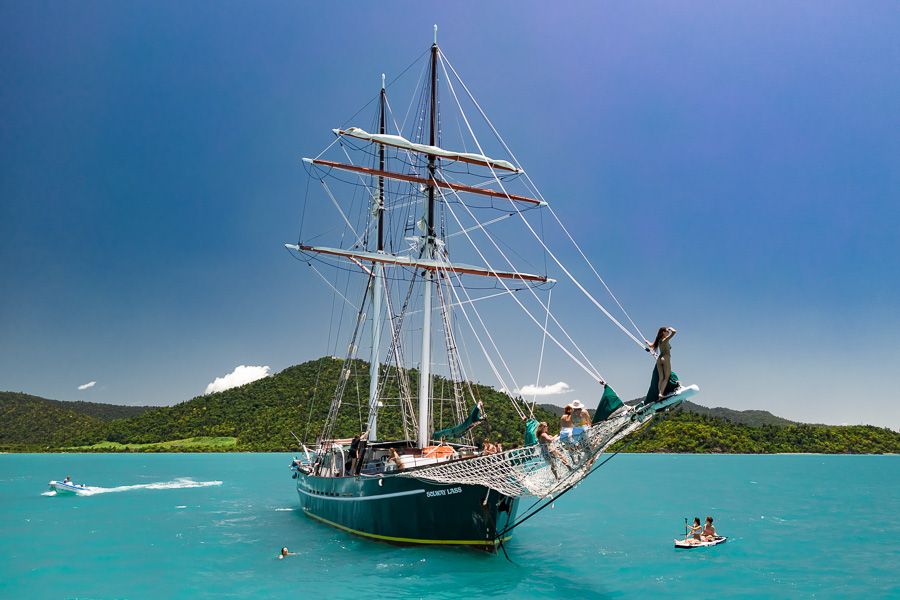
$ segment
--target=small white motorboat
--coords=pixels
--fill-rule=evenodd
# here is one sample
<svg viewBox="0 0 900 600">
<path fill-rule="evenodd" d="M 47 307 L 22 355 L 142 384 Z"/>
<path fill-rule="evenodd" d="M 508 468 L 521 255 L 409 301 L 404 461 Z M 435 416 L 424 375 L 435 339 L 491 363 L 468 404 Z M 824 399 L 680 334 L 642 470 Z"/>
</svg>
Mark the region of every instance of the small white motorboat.
<svg viewBox="0 0 900 600">
<path fill-rule="evenodd" d="M 82 484 L 76 484 L 70 481 L 50 481 L 49 484 L 50 489 L 55 491 L 59 494 L 86 494 L 90 493 L 90 489 L 86 486 Z"/>
</svg>

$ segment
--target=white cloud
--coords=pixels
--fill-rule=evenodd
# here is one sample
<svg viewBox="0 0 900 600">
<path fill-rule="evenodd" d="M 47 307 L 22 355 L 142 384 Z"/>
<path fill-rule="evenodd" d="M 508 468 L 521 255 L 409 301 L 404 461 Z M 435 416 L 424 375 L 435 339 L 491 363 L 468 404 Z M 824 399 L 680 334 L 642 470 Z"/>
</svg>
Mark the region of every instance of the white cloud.
<svg viewBox="0 0 900 600">
<path fill-rule="evenodd" d="M 79 385 L 77 389 L 80 390 L 85 390 L 91 388 L 95 386 L 97 382 L 95 381 L 91 381 L 87 383 L 82 385 Z"/>
<path fill-rule="evenodd" d="M 209 394 L 244 385 L 268 376 L 270 370 L 270 366 L 250 366 L 240 365 L 230 373 L 216 379 L 207 386 L 205 394 Z"/>
<path fill-rule="evenodd" d="M 525 396 L 540 396 L 564 394 L 572 391 L 571 387 L 565 382 L 561 381 L 553 384 L 543 386 L 527 385 L 518 390 L 518 394 Z"/>
</svg>

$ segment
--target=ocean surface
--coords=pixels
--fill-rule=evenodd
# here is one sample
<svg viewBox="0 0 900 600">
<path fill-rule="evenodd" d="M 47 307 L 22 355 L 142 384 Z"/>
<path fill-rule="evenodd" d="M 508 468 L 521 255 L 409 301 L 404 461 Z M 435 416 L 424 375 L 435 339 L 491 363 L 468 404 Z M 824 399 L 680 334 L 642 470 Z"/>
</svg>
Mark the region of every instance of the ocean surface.
<svg viewBox="0 0 900 600">
<path fill-rule="evenodd" d="M 510 558 L 465 549 L 401 547 L 356 538 L 304 517 L 299 510 L 287 454 L 133 454 L 25 455 L 0 455 L 0 598 L 36 600 L 46 598 L 477 598 L 644 598 L 655 597 L 838 598 L 855 597 L 900 598 L 900 456 L 761 456 L 619 455 L 569 494 L 516 530 L 514 539 L 505 545 Z M 672 538 L 684 535 L 684 518 L 709 515 L 729 542 L 714 548 L 675 551 Z M 67 476 L 91 486 L 93 495 L 78 497 L 47 494 L 47 481 Z M 274 558 L 283 545 L 298 554 L 283 561 Z"/>
</svg>

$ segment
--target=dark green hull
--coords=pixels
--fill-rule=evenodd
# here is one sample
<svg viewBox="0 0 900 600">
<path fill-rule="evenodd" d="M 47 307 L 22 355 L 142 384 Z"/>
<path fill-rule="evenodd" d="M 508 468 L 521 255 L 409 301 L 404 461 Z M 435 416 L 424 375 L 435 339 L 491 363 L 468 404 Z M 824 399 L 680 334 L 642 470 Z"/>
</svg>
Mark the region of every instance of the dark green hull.
<svg viewBox="0 0 900 600">
<path fill-rule="evenodd" d="M 508 497 L 486 487 L 474 485 L 443 485 L 397 475 L 345 477 L 319 477 L 300 473 L 297 480 L 297 488 L 301 506 L 307 516 L 352 533 L 383 541 L 402 544 L 465 545 L 495 551 L 498 543 L 497 532 L 515 521 L 518 499 Z"/>
</svg>

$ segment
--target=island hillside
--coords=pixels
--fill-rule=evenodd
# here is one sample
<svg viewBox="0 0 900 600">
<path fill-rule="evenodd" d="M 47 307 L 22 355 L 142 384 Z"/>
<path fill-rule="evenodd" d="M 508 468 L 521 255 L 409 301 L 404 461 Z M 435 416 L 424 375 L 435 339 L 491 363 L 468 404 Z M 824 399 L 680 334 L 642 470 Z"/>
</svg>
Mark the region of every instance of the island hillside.
<svg viewBox="0 0 900 600">
<path fill-rule="evenodd" d="M 343 360 L 323 358 L 288 368 L 272 376 L 222 392 L 200 396 L 172 406 L 140 407 L 50 400 L 17 392 L 0 392 L 0 451 L 297 451 L 301 449 L 292 432 L 309 445 L 314 444 L 330 406 Z M 736 411 L 685 403 L 682 408 L 655 419 L 614 447 L 624 452 L 766 453 L 795 452 L 841 453 L 900 453 L 900 432 L 871 426 L 831 426 L 796 423 L 762 411 Z M 484 404 L 488 420 L 472 431 L 477 443 L 489 438 L 509 446 L 522 443 L 523 423 L 506 395 L 490 387 L 472 383 L 473 392 Z M 335 432 L 337 437 L 350 437 L 360 431 L 367 412 L 368 363 L 354 360 Z M 395 369 L 382 368 L 384 405 L 379 422 L 379 438 L 403 438 L 396 399 L 399 395 Z M 450 400 L 436 403 L 435 426 L 444 427 L 455 424 Z M 556 427 L 560 408 L 553 405 L 536 405 L 535 417 Z M 437 376 L 434 381 L 435 397 L 451 397 L 448 381 Z M 409 370 L 411 389 L 417 389 L 418 372 Z"/>
</svg>

